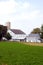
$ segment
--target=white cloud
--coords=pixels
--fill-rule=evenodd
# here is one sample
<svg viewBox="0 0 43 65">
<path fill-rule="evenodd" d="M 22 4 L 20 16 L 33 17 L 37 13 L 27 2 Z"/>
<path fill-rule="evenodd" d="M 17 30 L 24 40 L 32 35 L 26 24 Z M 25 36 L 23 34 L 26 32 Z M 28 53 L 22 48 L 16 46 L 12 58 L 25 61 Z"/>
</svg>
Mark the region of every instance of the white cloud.
<svg viewBox="0 0 43 65">
<path fill-rule="evenodd" d="M 30 4 L 25 2 L 20 4 L 18 3 L 14 0 L 10 0 L 6 2 L 0 2 L 0 14 L 4 15 L 2 14 L 6 15 L 4 14 L 9 14 L 14 13 L 23 8 L 25 9 L 26 8 L 30 7 Z"/>
<path fill-rule="evenodd" d="M 18 3 L 15 0 L 4 1 L 0 2 L 0 19 L 2 22 L 3 23 L 3 21 L 7 20 L 8 18 L 10 20 L 14 18 L 14 16 L 17 13 L 17 15 L 15 17 L 17 19 L 18 17 L 21 17 L 22 18 L 23 15 L 21 15 L 21 16 L 19 15 L 20 14 L 22 13 L 23 14 L 24 11 L 30 7 L 30 4 L 26 2 L 23 3 Z M 11 14 L 13 14 L 13 16 Z M 27 11 L 25 12 L 26 13 Z M 15 13 L 15 14 L 12 13 Z M 20 13 L 18 14 L 18 13 Z M 20 19 L 20 18 L 19 19 Z M 4 19 L 4 20 L 3 20 Z"/>
<path fill-rule="evenodd" d="M 30 7 L 30 3 L 26 2 L 23 3 L 23 8 L 29 8 Z"/>
<path fill-rule="evenodd" d="M 35 19 L 39 16 L 40 12 L 39 10 L 34 10 L 36 11 L 32 11 L 29 16 L 29 18 L 33 20 L 34 19 Z"/>
<path fill-rule="evenodd" d="M 31 22 L 35 23 L 33 21 L 37 19 L 42 19 L 43 21 L 43 16 L 40 12 L 40 10 L 36 10 L 35 8 L 32 12 L 31 7 L 32 7 L 30 3 L 29 2 L 25 2 L 24 0 L 24 3 L 18 2 L 17 2 L 15 0 L 11 0 L 7 1 L 4 1 L 0 2 L 0 23 L 4 23 L 3 24 L 8 21 L 14 22 L 12 24 L 17 24 L 15 25 L 14 25 L 16 28 L 18 24 L 18 28 L 20 28 L 25 27 L 22 29 L 25 29 L 27 27 L 28 30 L 28 25 L 30 22 L 31 26 L 32 26 Z M 13 25 L 12 26 L 13 29 Z M 24 25 L 24 26 L 23 27 L 23 25 Z"/>
<path fill-rule="evenodd" d="M 10 14 L 16 11 L 13 9 L 17 6 L 14 5 L 17 5 L 16 2 L 11 1 L 13 2 L 9 1 L 6 1 L 8 2 L 0 2 L 0 14 L 5 15 L 6 14 Z"/>
<path fill-rule="evenodd" d="M 30 12 L 26 10 L 29 8 L 30 8 L 31 5 L 27 2 L 22 3 L 18 3 L 14 0 L 10 0 L 6 2 L 0 2 L 0 17 L 3 17 L 1 18 L 6 17 L 8 18 L 13 17 L 14 19 L 14 17 L 10 14 L 17 13 L 17 15 L 15 15 L 15 20 L 16 19 L 34 19 L 38 16 L 39 12 L 38 10 Z M 18 13 L 19 13 L 20 14 L 18 14 Z M 11 16 L 10 17 L 10 15 L 11 15 Z"/>
<path fill-rule="evenodd" d="M 35 10 L 31 12 L 29 12 L 25 11 L 27 12 L 22 12 L 18 15 L 15 16 L 15 20 L 16 19 L 20 20 L 18 19 L 23 20 L 34 20 L 38 18 L 40 14 L 40 11 L 39 10 Z"/>
</svg>

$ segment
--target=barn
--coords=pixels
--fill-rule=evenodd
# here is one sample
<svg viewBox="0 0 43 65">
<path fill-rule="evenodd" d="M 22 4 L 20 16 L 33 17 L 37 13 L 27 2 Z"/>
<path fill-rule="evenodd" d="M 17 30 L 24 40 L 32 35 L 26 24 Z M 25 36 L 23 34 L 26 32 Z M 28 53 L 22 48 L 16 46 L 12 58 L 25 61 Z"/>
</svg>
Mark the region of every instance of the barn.
<svg viewBox="0 0 43 65">
<path fill-rule="evenodd" d="M 41 35 L 37 34 L 30 33 L 27 37 L 27 42 L 40 42 L 40 36 Z"/>
<path fill-rule="evenodd" d="M 12 37 L 12 40 L 15 41 L 24 41 L 25 43 L 26 39 L 26 35 L 22 30 L 16 29 L 9 29 L 8 31 Z"/>
</svg>

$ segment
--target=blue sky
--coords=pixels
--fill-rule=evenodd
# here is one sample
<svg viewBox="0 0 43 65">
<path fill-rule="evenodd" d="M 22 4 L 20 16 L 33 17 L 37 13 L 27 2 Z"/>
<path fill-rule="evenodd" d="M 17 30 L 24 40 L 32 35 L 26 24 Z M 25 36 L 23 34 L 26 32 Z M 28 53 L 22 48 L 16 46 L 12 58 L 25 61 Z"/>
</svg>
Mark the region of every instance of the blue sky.
<svg viewBox="0 0 43 65">
<path fill-rule="evenodd" d="M 32 28 L 40 27 L 43 23 L 43 0 L 0 0 L 0 24 L 6 25 L 4 24 L 9 21 L 11 22 L 11 28 L 16 29 L 20 29 L 24 31 L 24 32 L 28 34 L 34 29 Z"/>
</svg>

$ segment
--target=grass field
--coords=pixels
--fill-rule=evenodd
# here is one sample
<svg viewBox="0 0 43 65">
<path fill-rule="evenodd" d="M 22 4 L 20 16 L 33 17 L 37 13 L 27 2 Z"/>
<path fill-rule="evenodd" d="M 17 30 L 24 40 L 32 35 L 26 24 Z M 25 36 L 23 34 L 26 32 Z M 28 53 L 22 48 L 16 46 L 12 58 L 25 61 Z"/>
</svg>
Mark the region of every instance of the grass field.
<svg viewBox="0 0 43 65">
<path fill-rule="evenodd" d="M 43 65 L 43 46 L 32 46 L 23 44 L 21 43 L 20 45 L 20 42 L 0 42 L 0 65 Z"/>
</svg>

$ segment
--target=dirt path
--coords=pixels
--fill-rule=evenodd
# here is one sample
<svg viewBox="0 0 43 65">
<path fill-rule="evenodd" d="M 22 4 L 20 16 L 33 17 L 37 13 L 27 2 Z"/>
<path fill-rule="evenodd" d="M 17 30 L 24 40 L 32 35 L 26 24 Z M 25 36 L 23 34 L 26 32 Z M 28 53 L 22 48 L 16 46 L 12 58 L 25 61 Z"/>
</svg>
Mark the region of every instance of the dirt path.
<svg viewBox="0 0 43 65">
<path fill-rule="evenodd" d="M 35 46 L 43 46 L 43 43 L 37 43 L 31 42 L 33 43 L 29 42 L 22 42 L 23 44 Z"/>
</svg>

